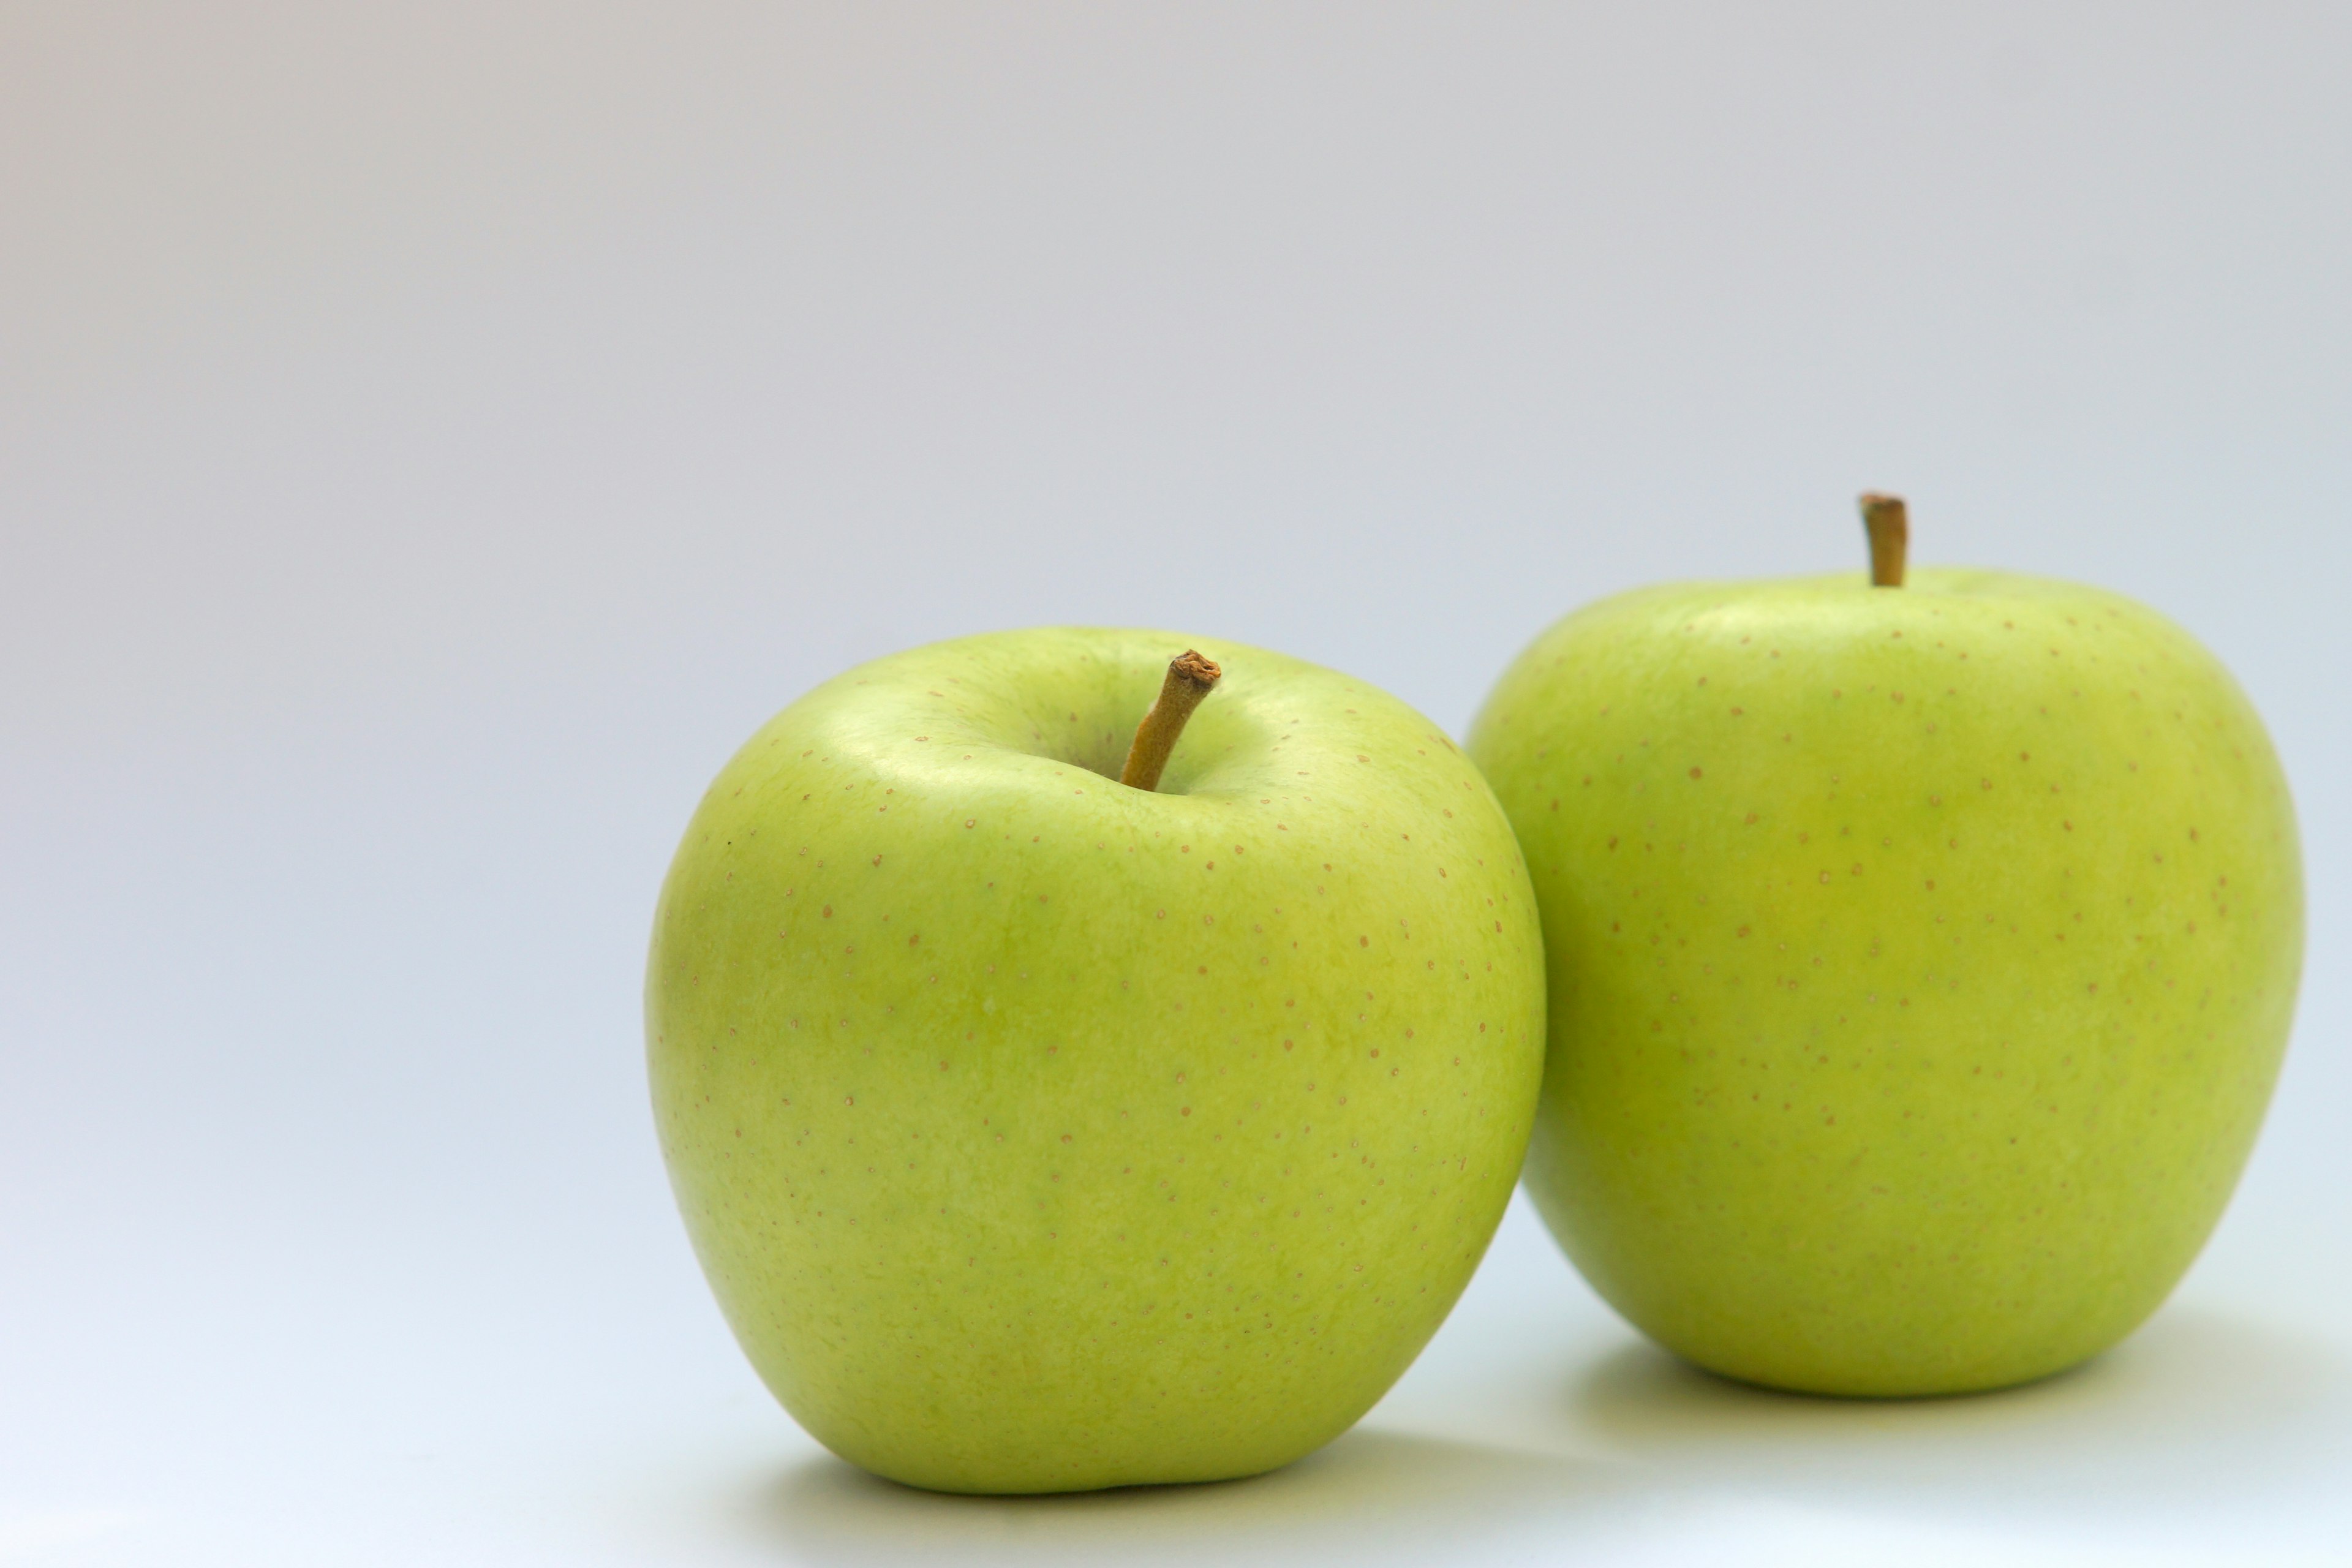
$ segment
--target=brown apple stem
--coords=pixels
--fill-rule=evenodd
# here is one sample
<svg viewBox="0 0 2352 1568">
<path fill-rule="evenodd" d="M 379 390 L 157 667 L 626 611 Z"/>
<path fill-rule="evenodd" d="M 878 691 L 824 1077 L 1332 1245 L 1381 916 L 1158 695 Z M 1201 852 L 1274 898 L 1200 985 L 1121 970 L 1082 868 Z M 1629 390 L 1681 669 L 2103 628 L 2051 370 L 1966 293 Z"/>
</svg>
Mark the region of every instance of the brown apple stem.
<svg viewBox="0 0 2352 1568">
<path fill-rule="evenodd" d="M 1902 587 L 1905 580 L 1908 532 L 1906 505 L 1899 496 L 1867 491 L 1860 497 L 1860 506 L 1869 542 L 1872 584 L 1878 587 Z"/>
<path fill-rule="evenodd" d="M 1120 778 L 1121 784 L 1148 792 L 1155 790 L 1179 738 L 1193 711 L 1213 689 L 1223 675 L 1220 667 L 1196 651 L 1188 650 L 1171 661 L 1159 697 L 1139 725 Z"/>
</svg>

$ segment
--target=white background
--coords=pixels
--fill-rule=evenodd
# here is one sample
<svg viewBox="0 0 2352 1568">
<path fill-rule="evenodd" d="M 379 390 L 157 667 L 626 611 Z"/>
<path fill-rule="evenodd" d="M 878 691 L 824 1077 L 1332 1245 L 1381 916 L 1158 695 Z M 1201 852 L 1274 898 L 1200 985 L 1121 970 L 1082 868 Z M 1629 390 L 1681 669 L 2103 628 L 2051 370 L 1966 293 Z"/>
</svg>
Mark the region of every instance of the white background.
<svg viewBox="0 0 2352 1568">
<path fill-rule="evenodd" d="M 0 1563 L 202 1565 L 1483 1561 L 2341 1561 L 2352 1552 L 2352 1172 L 2345 591 L 2352 573 L 2352 11 L 2336 5 L 1017 5 L 0 1 Z M 1288 1473 L 1246 1485 L 1019 1503 L 938 1500 L 874 1483 L 820 1454 L 768 1400 L 724 1334 L 672 1214 L 644 1105 L 637 992 L 654 888 L 703 783 L 763 717 L 845 663 L 942 636 L 1044 622 L 1151 624 L 1281 647 L 1383 683 L 1459 732 L 1507 658 L 1566 608 L 1642 581 L 1859 566 L 1856 489 L 1906 490 L 1924 560 L 2000 564 L 2113 585 L 2179 618 L 2235 668 L 2273 725 L 2299 795 L 2311 870 L 2311 962 L 2294 1048 L 2240 1201 L 2176 1300 L 2122 1351 L 2073 1377 L 1987 1399 L 1877 1407 L 1772 1398 L 1680 1371 L 1609 1316 L 1518 1208 L 1454 1320 L 1365 1426 Z"/>
</svg>

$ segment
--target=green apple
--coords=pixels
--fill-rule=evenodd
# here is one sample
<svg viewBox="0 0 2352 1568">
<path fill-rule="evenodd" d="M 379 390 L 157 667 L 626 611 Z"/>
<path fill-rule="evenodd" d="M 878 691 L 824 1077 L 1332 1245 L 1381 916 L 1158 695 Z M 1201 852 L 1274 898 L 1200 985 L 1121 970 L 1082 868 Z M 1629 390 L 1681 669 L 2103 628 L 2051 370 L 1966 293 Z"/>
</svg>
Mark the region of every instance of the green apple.
<svg viewBox="0 0 2352 1568">
<path fill-rule="evenodd" d="M 739 1342 L 786 1409 L 835 1453 L 887 1477 L 945 1491 L 1030 1492 L 1239 1477 L 1282 1466 L 1345 1430 L 1391 1385 L 1441 1322 L 1487 1245 L 1519 1171 L 1543 1066 L 1542 954 L 1532 895 L 1512 832 L 1478 772 L 1429 721 L 1363 682 L 1273 653 L 1220 644 L 1226 677 L 1182 733 L 1157 792 L 1118 784 L 1121 757 L 1182 638 L 1141 631 L 1055 629 L 967 637 L 872 662 L 815 689 L 765 725 L 717 778 L 692 820 L 659 899 L 647 979 L 648 1058 L 661 1142 L 693 1244 Z"/>
<path fill-rule="evenodd" d="M 1469 742 L 1515 825 L 1534 879 L 1548 952 L 1550 1047 L 1526 1182 L 1555 1237 L 1603 1298 L 1660 1343 L 1706 1368 L 1765 1385 L 1838 1394 L 1911 1395 L 1986 1389 L 2050 1374 L 2114 1344 L 2157 1309 L 2220 1216 L 2256 1133 L 2285 1047 L 2302 953 L 2302 895 L 2294 818 L 2278 761 L 2242 689 L 2189 635 L 2144 606 L 2096 589 L 1986 570 L 1939 570 L 1882 587 L 1858 574 L 1658 587 L 1607 600 L 1554 625 L 1501 678 Z"/>
</svg>

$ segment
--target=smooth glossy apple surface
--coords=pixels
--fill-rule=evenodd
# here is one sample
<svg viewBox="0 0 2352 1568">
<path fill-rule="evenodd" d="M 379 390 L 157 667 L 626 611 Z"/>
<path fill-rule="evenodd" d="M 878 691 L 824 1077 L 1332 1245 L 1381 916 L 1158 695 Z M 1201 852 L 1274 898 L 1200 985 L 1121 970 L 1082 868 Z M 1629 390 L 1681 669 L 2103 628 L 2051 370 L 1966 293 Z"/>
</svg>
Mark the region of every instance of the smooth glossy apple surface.
<svg viewBox="0 0 2352 1568">
<path fill-rule="evenodd" d="M 1470 742 L 1517 828 L 1535 883 L 1549 952 L 1550 1052 L 1527 1181 L 1549 1226 L 1583 1274 L 1630 1321 L 1678 1354 L 1732 1377 L 1798 1390 L 1879 1396 L 1981 1390 L 2053 1373 L 2116 1343 L 2161 1303 L 2214 1226 L 2256 1134 L 2287 1037 L 2303 946 L 2299 853 L 2286 784 L 2259 721 L 2229 674 L 2187 635 L 2149 610 L 2100 591 L 2010 574 L 1929 570 L 1903 588 L 1871 588 L 1860 576 L 1664 587 L 1613 598 L 1555 625 L 1506 673 Z"/>
<path fill-rule="evenodd" d="M 1183 734 L 1156 794 L 1115 783 L 1129 738 L 1184 638 L 1152 633 L 1063 629 L 971 637 L 873 662 L 815 690 L 768 723 L 719 775 L 690 825 L 659 900 L 647 984 L 649 1060 L 661 1142 L 695 1247 L 738 1340 L 784 1406 L 835 1453 L 896 1479 L 951 1491 L 1037 1491 L 1239 1477 L 1286 1464 L 1346 1429 L 1401 1373 L 1444 1317 L 1488 1242 L 1518 1173 L 1542 1068 L 1542 954 L 1531 893 L 1511 830 L 1480 775 L 1431 722 L 1363 682 L 1265 651 L 1203 642 L 1226 674 Z"/>
</svg>

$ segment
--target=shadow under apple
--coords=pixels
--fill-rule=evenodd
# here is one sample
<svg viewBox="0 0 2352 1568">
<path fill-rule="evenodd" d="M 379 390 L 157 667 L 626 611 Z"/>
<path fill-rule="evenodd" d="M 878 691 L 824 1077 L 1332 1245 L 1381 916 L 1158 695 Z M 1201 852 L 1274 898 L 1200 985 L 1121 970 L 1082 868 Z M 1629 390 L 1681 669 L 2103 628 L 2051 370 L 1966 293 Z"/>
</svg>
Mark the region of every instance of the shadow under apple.
<svg viewBox="0 0 2352 1568">
<path fill-rule="evenodd" d="M 2198 1307 L 2173 1307 L 2105 1356 L 2040 1383 L 1983 1394 L 1907 1401 L 1846 1400 L 1774 1392 L 1718 1378 L 1642 1342 L 1624 1345 L 1580 1369 L 1567 1390 L 1570 1420 L 1626 1459 L 1666 1468 L 1688 1486 L 1799 1496 L 1814 1502 L 1843 1500 L 1969 1510 L 1993 1496 L 2013 1508 L 2147 1513 L 2224 1499 L 2240 1500 L 2320 1468 L 2339 1466 L 2352 1437 L 2344 1415 L 2352 1374 L 2332 1349 L 2294 1334 Z"/>
<path fill-rule="evenodd" d="M 1612 1467 L 1360 1427 L 1313 1456 L 1266 1476 L 1241 1481 L 1023 1498 L 973 1498 L 924 1492 L 877 1479 L 829 1457 L 811 1460 L 784 1474 L 757 1500 L 761 1528 L 799 1560 L 851 1564 L 920 1561 L 950 1564 L 1194 1563 L 1241 1552 L 1253 1563 L 1428 1563 L 1460 1553 L 1484 1536 L 1521 1529 L 1538 1516 L 1557 1516 L 1591 1526 L 1626 1518 L 1638 1501 Z"/>
</svg>

